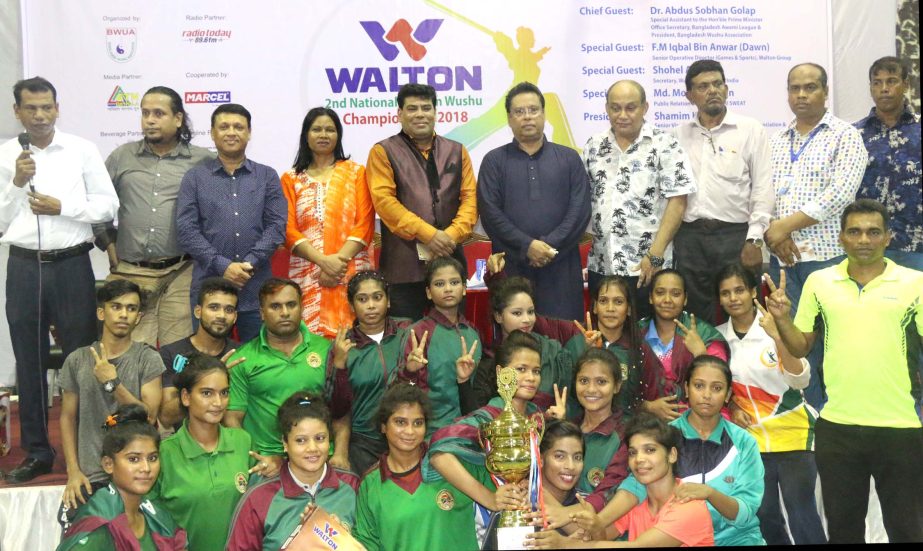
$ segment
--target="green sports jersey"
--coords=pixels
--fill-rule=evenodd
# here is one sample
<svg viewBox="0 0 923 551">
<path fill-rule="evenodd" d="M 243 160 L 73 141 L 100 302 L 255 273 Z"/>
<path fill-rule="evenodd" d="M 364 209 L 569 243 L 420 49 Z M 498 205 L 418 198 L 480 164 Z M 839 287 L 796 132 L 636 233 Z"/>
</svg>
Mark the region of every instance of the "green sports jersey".
<svg viewBox="0 0 923 551">
<path fill-rule="evenodd" d="M 221 549 L 226 541 L 232 516 L 238 502 L 246 491 L 249 477 L 248 470 L 254 462 L 249 456 L 251 437 L 242 429 L 219 427 L 219 437 L 216 449 L 212 452 L 207 452 L 191 437 L 185 422 L 177 433 L 163 441 L 160 448 L 161 458 L 161 471 L 156 484 L 149 495 L 171 514 L 177 523 L 187 531 L 191 551 L 214 549 Z"/>
<path fill-rule="evenodd" d="M 423 482 L 419 466 L 412 473 L 396 477 L 387 466 L 386 455 L 377 466 L 368 472 L 363 479 L 359 492 L 356 528 L 353 535 L 370 551 L 426 551 L 439 548 L 473 550 L 478 548 L 473 500 L 444 480 L 437 482 Z M 469 468 L 469 472 L 487 487 L 494 487 L 485 469 Z"/>
<path fill-rule="evenodd" d="M 303 340 L 288 357 L 267 345 L 265 326 L 261 330 L 259 336 L 242 345 L 230 359 L 229 364 L 239 357 L 246 360 L 230 370 L 230 399 L 228 407 L 229 411 L 245 411 L 243 427 L 251 436 L 255 450 L 262 455 L 283 456 L 283 448 L 277 420 L 278 410 L 282 403 L 296 391 L 305 390 L 323 394 L 326 369 L 326 360 L 331 343 L 321 336 L 311 333 L 302 321 L 300 328 Z"/>
<path fill-rule="evenodd" d="M 332 360 L 333 346 L 328 359 L 327 396 L 334 419 L 338 419 L 347 414 L 351 414 L 351 432 L 376 440 L 382 440 L 382 434 L 375 421 L 378 407 L 385 390 L 394 377 L 402 358 L 405 344 L 408 338 L 410 320 L 394 318 L 388 318 L 381 342 L 377 343 L 359 330 L 356 322 L 346 335 L 355 345 L 348 353 L 345 369 L 335 369 Z"/>
<path fill-rule="evenodd" d="M 74 549 L 93 551 L 132 549 L 178 550 L 187 549 L 186 531 L 177 525 L 170 514 L 156 503 L 148 499 L 143 499 L 138 507 L 145 521 L 145 533 L 140 540 L 134 535 L 128 521 L 123 500 L 118 490 L 111 483 L 107 486 L 98 489 L 90 498 L 85 505 L 79 508 L 73 522 L 64 535 L 56 551 L 66 551 Z"/>
<path fill-rule="evenodd" d="M 415 333 L 418 340 L 422 340 L 423 334 L 428 333 L 425 349 L 425 356 L 428 362 L 423 368 L 412 374 L 401 368 L 398 373 L 399 377 L 419 386 L 428 392 L 432 405 L 432 417 L 427 424 L 427 436 L 431 436 L 438 429 L 450 424 L 461 415 L 461 410 L 455 361 L 462 355 L 460 338 L 464 337 L 466 346 L 469 350 L 475 342 L 480 340 L 478 332 L 461 315 L 457 323 L 453 323 L 437 310 L 432 309 L 427 316 L 417 322 L 409 329 Z M 480 342 L 473 354 L 475 365 L 480 361 L 482 349 Z M 411 349 L 412 343 L 408 338 L 402 358 L 402 366 Z"/>
</svg>

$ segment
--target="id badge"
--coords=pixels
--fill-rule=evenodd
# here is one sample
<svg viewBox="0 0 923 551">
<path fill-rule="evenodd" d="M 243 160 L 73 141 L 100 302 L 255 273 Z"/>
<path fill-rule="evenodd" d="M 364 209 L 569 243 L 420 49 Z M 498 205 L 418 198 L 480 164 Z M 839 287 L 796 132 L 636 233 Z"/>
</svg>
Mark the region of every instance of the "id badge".
<svg viewBox="0 0 923 551">
<path fill-rule="evenodd" d="M 783 176 L 781 184 L 777 192 L 777 196 L 783 196 L 788 193 L 795 182 L 795 178 L 793 174 L 788 174 Z"/>
</svg>

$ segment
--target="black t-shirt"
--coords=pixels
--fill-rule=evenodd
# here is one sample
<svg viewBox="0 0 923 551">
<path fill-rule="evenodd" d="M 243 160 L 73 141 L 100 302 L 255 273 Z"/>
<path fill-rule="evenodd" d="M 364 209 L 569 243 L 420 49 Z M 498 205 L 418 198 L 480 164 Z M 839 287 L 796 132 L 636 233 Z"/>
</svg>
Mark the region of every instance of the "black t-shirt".
<svg viewBox="0 0 923 551">
<path fill-rule="evenodd" d="M 174 368 L 174 363 L 177 356 L 181 356 L 186 357 L 197 350 L 191 342 L 191 336 L 161 347 L 159 351 L 166 369 L 162 376 L 162 387 L 175 387 L 174 378 L 176 375 Z M 226 339 L 225 345 L 221 352 L 214 357 L 220 358 L 225 355 L 229 350 L 239 348 L 239 343 L 230 339 Z"/>
</svg>

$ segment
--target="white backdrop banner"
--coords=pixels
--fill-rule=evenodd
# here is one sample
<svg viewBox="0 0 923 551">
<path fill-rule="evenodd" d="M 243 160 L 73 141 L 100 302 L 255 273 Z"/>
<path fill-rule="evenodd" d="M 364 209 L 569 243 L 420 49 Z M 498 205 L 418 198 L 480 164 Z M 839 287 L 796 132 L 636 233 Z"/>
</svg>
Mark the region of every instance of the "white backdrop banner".
<svg viewBox="0 0 923 551">
<path fill-rule="evenodd" d="M 140 139 L 140 97 L 149 86 L 166 85 L 181 92 L 196 129 L 195 144 L 213 146 L 208 135 L 209 116 L 218 103 L 233 102 L 245 105 L 253 114 L 253 136 L 248 156 L 283 171 L 293 163 L 303 114 L 314 105 L 335 108 L 344 123 L 344 147 L 361 163 L 374 143 L 398 131 L 396 92 L 404 82 L 425 82 L 435 87 L 439 96 L 437 131 L 467 145 L 476 166 L 487 151 L 510 140 L 503 103 L 505 92 L 515 83 L 526 80 L 536 83 L 547 95 L 547 135 L 551 140 L 580 149 L 589 136 L 608 127 L 604 106 L 605 90 L 618 79 L 635 79 L 645 87 L 651 107 L 647 119 L 666 129 L 692 117 L 694 110 L 685 98 L 684 73 L 693 60 L 710 57 L 723 63 L 730 90 L 729 107 L 762 120 L 771 131 L 791 119 L 784 88 L 787 71 L 797 62 L 810 61 L 832 67 L 829 0 L 714 0 L 710 1 L 604 0 L 589 2 L 549 0 L 464 1 L 458 0 L 246 1 L 168 0 L 141 2 L 22 0 L 25 75 L 42 75 L 58 86 L 61 108 L 60 128 L 96 141 L 105 156 L 120 143 Z"/>
</svg>

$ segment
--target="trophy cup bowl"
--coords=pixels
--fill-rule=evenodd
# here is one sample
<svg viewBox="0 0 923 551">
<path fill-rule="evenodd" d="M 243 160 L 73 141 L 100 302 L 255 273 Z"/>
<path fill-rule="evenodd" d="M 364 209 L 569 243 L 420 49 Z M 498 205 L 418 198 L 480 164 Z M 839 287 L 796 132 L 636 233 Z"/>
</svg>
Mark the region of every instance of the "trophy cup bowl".
<svg viewBox="0 0 923 551">
<path fill-rule="evenodd" d="M 488 471 L 508 484 L 516 484 L 529 477 L 532 462 L 531 437 L 533 431 L 540 435 L 542 427 L 537 422 L 522 415 L 512 407 L 512 400 L 516 387 L 516 371 L 508 366 L 498 372 L 498 392 L 504 400 L 504 409 L 499 416 L 492 421 L 481 425 L 479 432 L 479 440 L 486 453 L 485 465 Z M 521 549 L 526 535 L 534 531 L 534 527 L 523 518 L 524 510 L 503 510 L 500 515 L 497 525 L 497 543 L 499 549 Z"/>
</svg>

